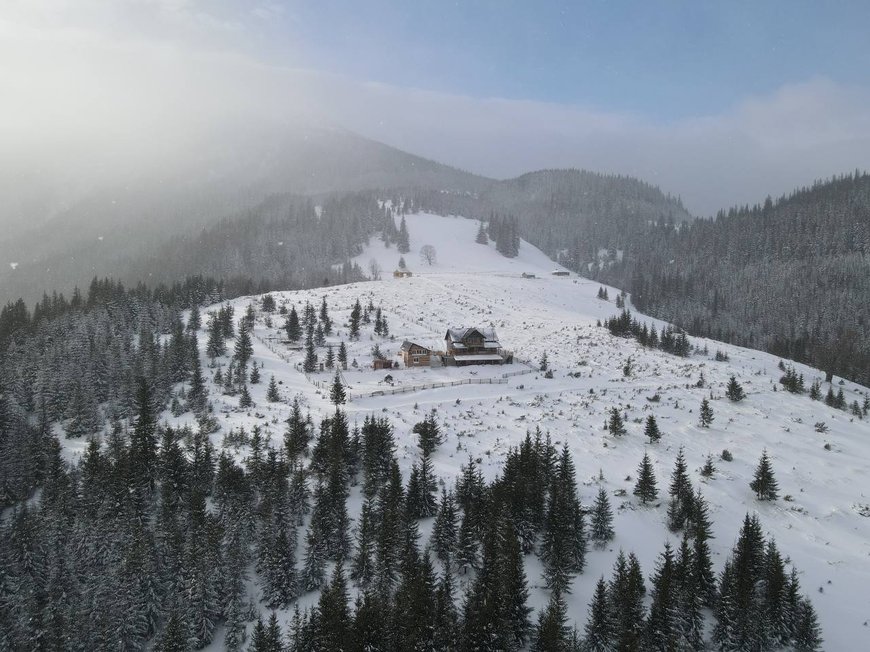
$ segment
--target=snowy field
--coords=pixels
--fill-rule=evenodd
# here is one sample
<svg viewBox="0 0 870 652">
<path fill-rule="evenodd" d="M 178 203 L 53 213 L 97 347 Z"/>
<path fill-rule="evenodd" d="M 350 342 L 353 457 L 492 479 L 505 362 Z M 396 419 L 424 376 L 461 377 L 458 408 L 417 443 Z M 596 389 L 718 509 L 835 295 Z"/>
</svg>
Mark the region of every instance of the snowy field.
<svg viewBox="0 0 870 652">
<path fill-rule="evenodd" d="M 546 351 L 554 373 L 551 380 L 536 372 L 510 377 L 504 384 L 474 384 L 355 399 L 345 406 L 352 424 L 372 412 L 389 417 L 395 426 L 400 461 L 405 478 L 418 451 L 409 430 L 433 408 L 447 438 L 434 457 L 436 472 L 450 484 L 469 455 L 479 459 L 489 480 L 499 473 L 507 449 L 537 427 L 550 434 L 558 446 L 566 441 L 574 454 L 581 499 L 589 506 L 601 484 L 613 496 L 616 538 L 606 550 L 589 549 L 587 571 L 573 582 L 569 617 L 582 628 L 597 578 L 609 575 L 619 549 L 636 552 L 648 578 L 665 542 L 680 542 L 665 526 L 667 487 L 677 450 L 683 446 L 694 486 L 700 486 L 709 504 L 715 538 L 711 543 L 717 574 L 731 549 L 746 511 L 757 512 L 765 530 L 800 570 L 802 587 L 818 611 L 827 650 L 857 650 L 870 635 L 870 422 L 781 389 L 776 356 L 693 338 L 694 346 L 709 353 L 680 358 L 613 336 L 595 323 L 619 312 L 613 301 L 618 291 L 609 287 L 610 302 L 595 298 L 600 284 L 575 276 L 554 278 L 555 263 L 524 241 L 518 258 L 510 260 L 475 241 L 476 221 L 416 214 L 407 218 L 412 252 L 404 256 L 413 278 L 393 279 L 400 254 L 376 240 L 357 260 L 365 270 L 374 257 L 383 271 L 383 280 L 301 292 L 273 293 L 278 303 L 302 308 L 307 300 L 317 307 L 325 296 L 336 331 L 326 340 L 336 346 L 347 337 L 347 321 L 354 301 L 379 306 L 389 322 L 390 338 L 374 336 L 371 324 L 364 326 L 359 342 L 347 342 L 349 358 L 359 364 L 343 374 L 351 394 L 391 387 L 382 381 L 389 372 L 397 388 L 467 378 L 496 378 L 509 371 L 529 370 L 526 366 L 374 371 L 367 369 L 375 342 L 394 361 L 404 338 L 442 342 L 448 326 L 491 326 L 520 360 L 536 363 Z M 259 424 L 275 446 L 280 446 L 291 399 L 298 395 L 316 423 L 331 407 L 328 400 L 332 371 L 306 376 L 298 370 L 305 352 L 290 349 L 277 339 L 284 317 L 273 313 L 270 329 L 255 297 L 233 300 L 239 319 L 251 302 L 258 308 L 254 347 L 256 364 L 263 364 L 261 384 L 250 387 L 256 407 L 241 412 L 237 397 L 225 396 L 212 384 L 211 397 L 223 427 L 212 439 L 219 448 L 228 429 Z M 748 486 L 763 448 L 768 449 L 780 487 L 779 501 L 759 503 Z M 636 470 L 645 450 L 653 459 L 660 492 L 660 503 L 643 509 L 631 494 Z M 537 611 L 547 600 L 536 556 L 526 558 L 532 605 Z M 628 415 L 626 437 L 612 437 L 603 426 L 614 405 Z M 654 413 L 665 436 L 652 446 L 643 437 L 643 418 Z M 742 403 L 731 403 L 723 394 L 730 375 L 735 374 L 748 396 Z M 709 430 L 698 427 L 700 400 L 710 396 L 715 418 Z M 271 375 L 279 382 L 282 403 L 269 403 L 264 396 Z M 842 385 L 847 401 L 862 400 L 866 389 L 847 382 Z M 420 260 L 419 249 L 428 243 L 437 249 L 437 262 L 430 266 Z M 708 480 L 698 473 L 707 455 L 712 453 L 718 471 Z M 798 364 L 807 385 L 824 374 Z M 630 356 L 635 366 L 631 378 L 623 377 L 623 365 Z M 359 506 L 359 488 L 352 489 L 350 514 Z M 729 354 L 729 362 L 713 361 L 717 348 Z M 725 448 L 734 455 L 730 463 L 718 458 Z M 205 330 L 199 336 L 205 365 Z M 818 422 L 825 422 L 827 433 L 815 432 Z M 303 606 L 316 600 L 309 594 L 300 601 Z M 420 527 L 426 537 L 431 522 Z M 706 383 L 696 387 L 702 373 Z"/>
</svg>

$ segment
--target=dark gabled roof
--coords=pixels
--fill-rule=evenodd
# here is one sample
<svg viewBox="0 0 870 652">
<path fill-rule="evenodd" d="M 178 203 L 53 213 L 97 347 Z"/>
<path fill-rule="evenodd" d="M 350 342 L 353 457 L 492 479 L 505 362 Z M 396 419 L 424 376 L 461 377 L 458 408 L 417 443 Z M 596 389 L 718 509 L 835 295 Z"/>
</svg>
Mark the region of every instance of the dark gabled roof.
<svg viewBox="0 0 870 652">
<path fill-rule="evenodd" d="M 417 346 L 431 352 L 433 350 L 431 347 L 421 343 L 417 341 L 405 340 L 402 344 L 400 348 L 401 351 L 408 351 L 413 346 Z"/>
<path fill-rule="evenodd" d="M 500 344 L 494 328 L 449 328 L 444 340 L 448 340 L 452 343 L 457 344 L 461 344 L 469 337 L 475 334 L 479 335 L 484 341 L 488 349 L 494 346 L 500 346 Z"/>
</svg>

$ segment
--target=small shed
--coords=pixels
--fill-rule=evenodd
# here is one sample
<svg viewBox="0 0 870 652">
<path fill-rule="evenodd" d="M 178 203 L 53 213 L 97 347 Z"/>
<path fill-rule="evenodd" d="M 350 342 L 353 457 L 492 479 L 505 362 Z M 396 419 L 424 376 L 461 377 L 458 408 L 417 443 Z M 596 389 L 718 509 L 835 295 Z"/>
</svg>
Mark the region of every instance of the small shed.
<svg viewBox="0 0 870 652">
<path fill-rule="evenodd" d="M 551 272 L 552 276 L 562 277 L 566 277 L 570 276 L 570 272 L 563 270 L 554 270 Z"/>
<path fill-rule="evenodd" d="M 393 363 L 390 359 L 385 359 L 375 358 L 372 363 L 372 368 L 376 370 L 393 369 Z"/>
<path fill-rule="evenodd" d="M 407 269 L 396 269 L 393 273 L 394 278 L 407 278 L 412 277 L 412 272 Z"/>
</svg>

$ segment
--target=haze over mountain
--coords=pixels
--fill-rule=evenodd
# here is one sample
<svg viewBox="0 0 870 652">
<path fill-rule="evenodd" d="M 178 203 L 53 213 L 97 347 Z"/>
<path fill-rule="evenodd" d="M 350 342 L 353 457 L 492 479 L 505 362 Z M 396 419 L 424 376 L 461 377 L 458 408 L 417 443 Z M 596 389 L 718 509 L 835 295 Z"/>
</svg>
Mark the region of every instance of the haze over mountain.
<svg viewBox="0 0 870 652">
<path fill-rule="evenodd" d="M 29 216 L 37 224 L 15 230 L 0 242 L 0 286 L 3 301 L 22 295 L 32 298 L 48 288 L 71 290 L 72 284 L 83 284 L 96 274 L 129 277 L 124 268 L 133 259 L 178 235 L 193 233 L 210 223 L 238 215 L 276 193 L 319 195 L 330 192 L 399 187 L 444 188 L 461 193 L 486 186 L 490 181 L 395 149 L 341 129 L 293 126 L 253 127 L 247 131 L 192 144 L 197 161 L 169 158 L 162 169 L 153 169 L 146 178 L 107 179 L 49 218 Z"/>
</svg>

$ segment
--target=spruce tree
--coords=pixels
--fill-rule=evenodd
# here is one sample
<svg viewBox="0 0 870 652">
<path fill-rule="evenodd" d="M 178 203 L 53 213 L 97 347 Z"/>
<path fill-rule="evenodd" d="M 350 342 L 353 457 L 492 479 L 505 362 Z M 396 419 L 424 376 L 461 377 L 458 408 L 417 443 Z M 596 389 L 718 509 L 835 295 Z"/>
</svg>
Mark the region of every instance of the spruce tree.
<svg viewBox="0 0 870 652">
<path fill-rule="evenodd" d="M 330 401 L 337 406 L 346 402 L 346 393 L 340 376 L 340 372 L 336 371 L 330 393 Z"/>
<path fill-rule="evenodd" d="M 675 619 L 677 604 L 677 592 L 675 584 L 675 573 L 673 553 L 669 543 L 666 542 L 664 550 L 661 554 L 652 581 L 651 597 L 652 601 L 646 627 L 646 638 L 648 649 L 667 650 L 675 649 L 678 636 Z"/>
<path fill-rule="evenodd" d="M 255 362 L 252 367 L 251 374 L 250 372 L 249 380 L 251 384 L 259 384 L 261 377 L 260 370 L 259 366 Z"/>
<path fill-rule="evenodd" d="M 614 538 L 613 521 L 613 515 L 608 496 L 606 490 L 600 486 L 592 513 L 590 533 L 591 538 L 595 543 L 596 547 L 603 548 L 607 542 Z"/>
<path fill-rule="evenodd" d="M 319 636 L 317 638 L 317 649 L 328 650 L 346 650 L 351 642 L 349 599 L 342 561 L 338 561 L 329 584 L 321 593 L 317 607 Z"/>
<path fill-rule="evenodd" d="M 764 449 L 758 465 L 755 471 L 753 480 L 750 484 L 750 488 L 755 492 L 758 500 L 767 501 L 772 501 L 777 499 L 778 495 L 778 486 L 773 473 L 772 465 L 767 453 L 766 449 Z"/>
<path fill-rule="evenodd" d="M 479 223 L 479 227 L 476 235 L 475 242 L 479 244 L 487 245 L 489 241 L 484 225 L 482 219 Z"/>
<path fill-rule="evenodd" d="M 402 216 L 399 228 L 397 240 L 397 249 L 400 254 L 405 254 L 410 252 L 410 239 L 408 230 L 404 214 Z"/>
<path fill-rule="evenodd" d="M 328 312 L 328 308 L 325 295 L 322 299 L 320 308 L 319 317 L 320 321 L 323 326 L 323 328 L 325 335 L 332 335 L 332 321 L 329 316 Z"/>
<path fill-rule="evenodd" d="M 611 652 L 614 648 L 615 629 L 610 608 L 607 586 L 602 576 L 596 585 L 596 589 L 588 610 L 589 614 L 584 630 L 583 650 L 587 652 Z"/>
<path fill-rule="evenodd" d="M 815 610 L 811 603 L 808 599 L 804 598 L 799 601 L 795 621 L 795 629 L 793 639 L 794 648 L 796 652 L 816 652 L 822 649 L 823 640 L 821 630 Z"/>
<path fill-rule="evenodd" d="M 239 327 L 234 349 L 234 356 L 240 367 L 244 368 L 247 364 L 253 354 L 253 347 L 250 334 L 250 327 L 247 320 L 244 319 L 239 321 Z"/>
<path fill-rule="evenodd" d="M 637 559 L 632 552 L 627 561 L 624 553 L 620 551 L 615 563 L 612 578 L 608 586 L 609 610 L 614 632 L 614 639 L 617 649 L 624 650 L 639 649 L 643 631 L 645 615 L 644 598 L 645 589 L 641 570 Z"/>
<path fill-rule="evenodd" d="M 456 550 L 459 524 L 453 493 L 443 488 L 432 532 L 431 546 L 446 572 L 450 572 L 450 564 Z"/>
<path fill-rule="evenodd" d="M 314 344 L 313 335 L 309 334 L 306 338 L 306 344 L 305 342 L 306 352 L 303 364 L 303 370 L 307 373 L 314 373 L 317 369 L 317 364 L 318 360 Z"/>
<path fill-rule="evenodd" d="M 239 407 L 243 409 L 247 409 L 253 407 L 254 403 L 252 398 L 249 392 L 247 385 L 243 385 L 240 395 L 239 403 Z"/>
<path fill-rule="evenodd" d="M 347 348 L 345 342 L 341 341 L 338 352 L 337 358 L 339 363 L 343 366 L 341 367 L 346 369 L 348 360 L 347 355 Z"/>
<path fill-rule="evenodd" d="M 458 648 L 459 636 L 458 616 L 454 600 L 452 573 L 446 570 L 441 576 L 435 593 L 434 637 L 435 643 L 434 652 L 451 652 Z"/>
<path fill-rule="evenodd" d="M 706 397 L 701 401 L 699 421 L 701 427 L 705 428 L 709 428 L 713 420 L 714 420 L 713 411 L 707 398 Z"/>
<path fill-rule="evenodd" d="M 418 444 L 424 457 L 430 457 L 442 441 L 442 437 L 434 412 L 428 415 L 424 420 L 415 424 L 412 429 L 413 433 L 418 435 Z"/>
<path fill-rule="evenodd" d="M 682 446 L 680 447 L 672 474 L 669 490 L 670 498 L 668 510 L 668 528 L 675 532 L 684 528 L 688 520 L 691 519 L 692 511 L 693 491 L 688 474 Z"/>
<path fill-rule="evenodd" d="M 705 477 L 712 477 L 716 470 L 715 466 L 713 462 L 713 458 L 711 454 L 707 454 L 704 465 L 701 470 L 701 475 Z"/>
<path fill-rule="evenodd" d="M 579 499 L 577 495 L 574 464 L 566 444 L 562 450 L 554 477 L 552 481 L 544 521 L 543 534 L 539 553 L 544 569 L 544 579 L 551 590 L 567 592 L 574 574 L 582 572 L 585 566 L 586 538 L 584 518 Z"/>
<path fill-rule="evenodd" d="M 272 402 L 280 402 L 281 398 L 278 389 L 277 383 L 273 374 L 270 379 L 270 381 L 267 390 L 266 397 L 267 401 Z"/>
<path fill-rule="evenodd" d="M 302 338 L 302 330 L 299 319 L 295 306 L 292 305 L 284 326 L 289 342 L 296 343 Z"/>
<path fill-rule="evenodd" d="M 608 429 L 613 436 L 622 436 L 627 433 L 622 416 L 618 408 L 614 406 L 611 410 L 608 425 Z"/>
<path fill-rule="evenodd" d="M 545 609 L 541 611 L 532 639 L 531 652 L 547 652 L 569 650 L 568 646 L 571 639 L 571 631 L 567 623 L 567 606 L 560 591 L 556 590 L 551 594 L 550 601 Z"/>
<path fill-rule="evenodd" d="M 745 398 L 745 393 L 741 385 L 737 382 L 736 378 L 733 374 L 728 383 L 726 391 L 726 397 L 733 402 L 738 402 Z"/>
<path fill-rule="evenodd" d="M 655 500 L 658 494 L 656 486 L 656 481 L 651 461 L 647 453 L 645 453 L 638 470 L 638 477 L 633 491 L 634 495 L 639 497 L 643 505 L 645 505 Z"/>
<path fill-rule="evenodd" d="M 358 340 L 360 333 L 360 321 L 362 312 L 362 308 L 358 299 L 357 299 L 351 311 L 349 326 L 349 335 L 351 340 Z"/>
<path fill-rule="evenodd" d="M 367 500 L 363 505 L 357 526 L 355 548 L 352 558 L 351 578 L 361 589 L 366 590 L 371 586 L 374 575 L 375 533 L 375 513 L 372 501 Z"/>
<path fill-rule="evenodd" d="M 653 415 L 648 415 L 645 426 L 644 434 L 648 439 L 651 444 L 659 441 L 662 436 L 658 426 L 657 421 Z"/>
<path fill-rule="evenodd" d="M 157 643 L 154 648 L 156 652 L 189 652 L 193 649 L 190 643 L 190 634 L 186 624 L 177 609 L 173 609 L 161 635 Z"/>
<path fill-rule="evenodd" d="M 692 579 L 696 587 L 696 594 L 704 605 L 709 607 L 713 605 L 716 589 L 716 583 L 708 540 L 712 538 L 712 527 L 708 515 L 707 505 L 699 489 L 693 500 L 693 510 L 692 519 L 686 534 L 692 538 L 693 545 L 692 554 Z"/>
<path fill-rule="evenodd" d="M 224 339 L 220 321 L 216 318 L 212 318 L 209 322 L 208 329 L 208 335 L 206 352 L 210 360 L 223 355 L 226 353 L 226 344 Z"/>
</svg>

